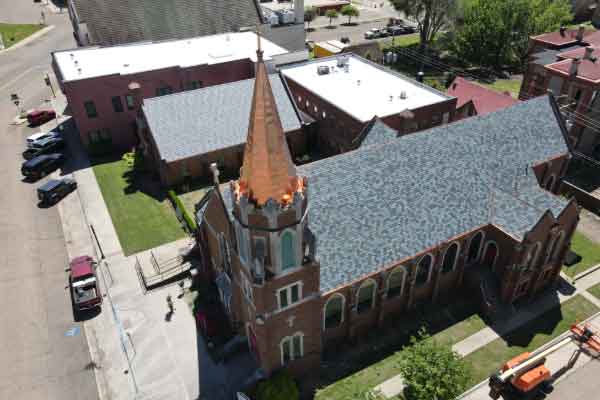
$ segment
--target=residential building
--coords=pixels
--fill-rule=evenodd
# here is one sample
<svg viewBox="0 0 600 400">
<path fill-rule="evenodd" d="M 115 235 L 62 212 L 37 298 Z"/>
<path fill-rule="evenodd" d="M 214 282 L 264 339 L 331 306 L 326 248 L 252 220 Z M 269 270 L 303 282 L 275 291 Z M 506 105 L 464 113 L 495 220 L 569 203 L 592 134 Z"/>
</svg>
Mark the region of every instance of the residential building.
<svg viewBox="0 0 600 400">
<path fill-rule="evenodd" d="M 72 24 L 74 37 L 79 46 L 99 45 L 103 46 L 123 44 L 146 41 L 160 41 L 178 39 L 183 39 L 255 29 L 258 25 L 262 25 L 263 35 L 273 42 L 291 51 L 296 51 L 304 49 L 305 36 L 303 15 L 304 9 L 304 0 L 295 0 L 295 22 L 284 26 L 272 27 L 266 23 L 257 0 L 197 0 L 193 1 L 179 0 L 74 0 L 67 3 Z"/>
<path fill-rule="evenodd" d="M 461 77 L 457 77 L 448 88 L 447 93 L 452 96 L 457 98 L 456 110 L 454 120 L 457 120 L 476 115 L 484 115 L 510 106 L 519 102 L 511 96 L 509 92 L 501 93 L 487 88 Z"/>
<path fill-rule="evenodd" d="M 519 98 L 525 99 L 546 94 L 550 90 L 558 100 L 565 115 L 568 120 L 570 145 L 577 151 L 590 155 L 600 152 L 600 143 L 597 126 L 600 116 L 600 105 L 597 94 L 600 87 L 600 65 L 597 60 L 598 53 L 597 49 L 600 45 L 600 31 L 587 31 L 581 27 L 575 30 L 569 30 L 562 28 L 558 31 L 532 37 L 530 46 L 532 50 L 521 88 Z"/>
<path fill-rule="evenodd" d="M 140 125 L 140 149 L 151 167 L 159 173 L 162 185 L 169 186 L 192 179 L 211 177 L 209 166 L 213 163 L 217 163 L 227 176 L 238 176 L 242 161 L 250 117 L 253 90 L 255 79 L 243 80 L 144 100 L 142 107 L 143 121 Z M 284 82 L 278 74 L 271 74 L 269 78 L 278 113 L 293 157 L 299 157 L 307 152 L 306 136 L 299 113 L 289 95 Z"/>
<path fill-rule="evenodd" d="M 126 150 L 137 144 L 136 108 L 134 96 L 128 89 L 129 83 L 136 82 L 141 86 L 141 98 L 145 99 L 162 95 L 252 78 L 254 74 L 256 34 L 252 32 L 240 32 L 180 40 L 103 47 L 91 47 L 52 52 L 52 65 L 58 79 L 60 87 L 67 99 L 70 112 L 78 128 L 84 146 L 108 143 L 116 150 Z M 282 48 L 263 39 L 264 57 L 273 70 L 279 56 L 284 62 L 289 62 L 292 55 Z"/>
<path fill-rule="evenodd" d="M 402 135 L 446 123 L 452 120 L 456 105 L 456 99 L 377 64 L 354 54 L 345 54 L 336 56 L 321 58 L 282 67 L 281 72 L 285 78 L 299 109 L 316 121 L 318 149 L 326 154 L 335 154 L 350 150 L 367 123 L 377 116 Z"/>
<path fill-rule="evenodd" d="M 241 176 L 222 189 L 217 165 L 212 165 L 215 186 L 197 206 L 198 238 L 204 274 L 215 280 L 225 312 L 238 333 L 246 336 L 252 353 L 266 375 L 285 367 L 298 376 L 318 370 L 323 351 L 337 341 L 355 340 L 383 324 L 425 304 L 452 302 L 457 292 L 469 290 L 474 298 L 479 297 L 490 312 L 504 304 L 527 301 L 558 282 L 562 262 L 579 219 L 577 203 L 551 194 L 569 162 L 565 128 L 553 99 L 548 95 L 493 112 L 399 138 L 376 119 L 370 120 L 374 143 L 364 142 L 358 149 L 296 168 L 292 161 L 266 67 L 259 54 Z"/>
</svg>

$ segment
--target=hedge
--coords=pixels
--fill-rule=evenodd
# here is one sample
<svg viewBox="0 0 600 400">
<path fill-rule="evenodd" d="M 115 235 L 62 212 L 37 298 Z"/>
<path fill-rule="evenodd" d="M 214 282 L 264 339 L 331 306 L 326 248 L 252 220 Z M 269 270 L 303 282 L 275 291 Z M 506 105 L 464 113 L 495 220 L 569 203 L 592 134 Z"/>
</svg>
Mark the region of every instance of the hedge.
<svg viewBox="0 0 600 400">
<path fill-rule="evenodd" d="M 257 391 L 257 400 L 299 400 L 299 390 L 293 378 L 284 370 L 276 373 L 271 377 L 269 379 L 259 383 Z"/>
<path fill-rule="evenodd" d="M 183 204 L 181 200 L 177 195 L 174 190 L 168 190 L 168 194 L 173 206 L 178 212 L 176 213 L 179 220 L 184 223 L 188 231 L 191 233 L 195 232 L 197 229 L 197 225 L 194 219 L 189 214 L 187 210 Z"/>
</svg>

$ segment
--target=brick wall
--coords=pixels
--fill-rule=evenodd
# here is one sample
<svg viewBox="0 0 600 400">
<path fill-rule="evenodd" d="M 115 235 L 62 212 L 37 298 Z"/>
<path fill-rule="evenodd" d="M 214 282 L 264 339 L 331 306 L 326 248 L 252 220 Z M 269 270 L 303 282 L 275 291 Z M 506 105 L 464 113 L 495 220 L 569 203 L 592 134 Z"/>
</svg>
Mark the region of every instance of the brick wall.
<svg viewBox="0 0 600 400">
<path fill-rule="evenodd" d="M 136 110 L 127 108 L 126 95 L 130 94 L 128 88 L 129 83 L 133 81 L 140 83 L 143 98 L 155 97 L 157 88 L 169 86 L 176 93 L 187 89 L 190 82 L 195 81 L 201 81 L 204 87 L 252 78 L 254 74 L 254 64 L 248 59 L 236 61 L 212 65 L 194 66 L 186 68 L 174 67 L 125 75 L 112 75 L 67 82 L 62 82 L 61 86 L 66 97 L 75 122 L 79 130 L 81 139 L 84 145 L 88 147 L 90 140 L 90 132 L 106 132 L 111 137 L 114 148 L 119 151 L 128 150 L 137 143 L 135 124 Z M 93 101 L 97 111 L 97 117 L 89 118 L 84 107 L 85 101 Z M 112 96 L 119 96 L 123 108 L 123 112 L 117 112 L 113 109 Z"/>
</svg>

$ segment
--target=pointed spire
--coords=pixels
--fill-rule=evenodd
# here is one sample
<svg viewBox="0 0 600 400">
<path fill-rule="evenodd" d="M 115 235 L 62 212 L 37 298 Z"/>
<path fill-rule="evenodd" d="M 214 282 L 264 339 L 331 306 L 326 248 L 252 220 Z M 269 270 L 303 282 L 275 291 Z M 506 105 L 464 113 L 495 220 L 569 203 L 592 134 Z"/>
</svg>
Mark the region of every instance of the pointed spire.
<svg viewBox="0 0 600 400">
<path fill-rule="evenodd" d="M 238 194 L 243 193 L 253 200 L 260 206 L 264 205 L 270 198 L 279 203 L 286 203 L 291 201 L 293 197 L 293 192 L 301 190 L 303 181 L 297 177 L 295 167 L 292 161 L 264 62 L 260 45 L 260 34 L 257 28 L 258 44 L 256 73 L 248 133 L 240 179 Z"/>
</svg>

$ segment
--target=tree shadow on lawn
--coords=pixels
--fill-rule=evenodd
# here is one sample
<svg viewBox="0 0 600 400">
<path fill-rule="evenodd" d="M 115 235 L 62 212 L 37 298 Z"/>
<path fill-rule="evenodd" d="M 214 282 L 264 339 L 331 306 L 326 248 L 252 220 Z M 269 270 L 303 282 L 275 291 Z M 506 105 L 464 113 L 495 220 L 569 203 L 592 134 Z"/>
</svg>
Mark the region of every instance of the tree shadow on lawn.
<svg viewBox="0 0 600 400">
<path fill-rule="evenodd" d="M 477 314 L 478 305 L 466 298 L 461 298 L 446 306 L 438 304 L 434 305 L 429 304 L 420 306 L 415 310 L 409 313 L 402 314 L 401 318 L 390 317 L 382 329 L 371 329 L 363 336 L 352 342 L 329 342 L 324 345 L 323 356 L 323 361 L 320 369 L 301 382 L 302 393 L 313 393 L 316 388 L 323 388 L 385 359 L 397 352 L 410 343 L 411 336 L 415 336 L 423 326 L 431 336 Z"/>
</svg>

